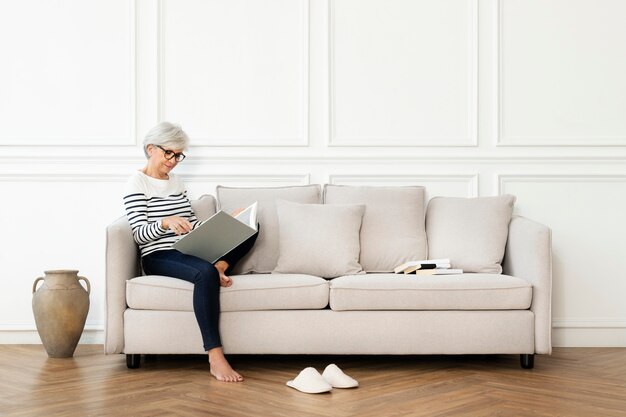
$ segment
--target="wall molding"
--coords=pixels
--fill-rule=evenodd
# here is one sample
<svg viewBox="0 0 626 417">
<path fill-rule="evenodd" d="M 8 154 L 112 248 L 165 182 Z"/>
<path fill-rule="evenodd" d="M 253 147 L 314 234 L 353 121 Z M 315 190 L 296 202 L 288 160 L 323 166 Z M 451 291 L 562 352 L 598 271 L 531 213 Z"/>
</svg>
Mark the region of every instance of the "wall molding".
<svg viewBox="0 0 626 417">
<path fill-rule="evenodd" d="M 502 6 L 505 0 L 496 0 L 494 4 L 493 23 L 493 61 L 494 65 L 493 74 L 493 98 L 495 113 L 493 118 L 494 124 L 493 128 L 494 146 L 499 147 L 562 147 L 568 147 L 583 146 L 593 148 L 597 147 L 626 146 L 626 136 L 580 136 L 576 137 L 568 136 L 534 136 L 506 135 L 504 131 L 503 113 L 504 113 L 502 84 L 503 76 L 503 35 Z"/>
<path fill-rule="evenodd" d="M 364 146 L 358 142 L 367 139 L 367 146 L 402 147 L 426 147 L 430 146 L 451 147 L 459 146 L 478 147 L 478 0 L 466 0 L 469 9 L 468 18 L 467 51 L 469 71 L 467 75 L 468 79 L 468 94 L 467 137 L 457 138 L 445 138 L 449 143 L 441 144 L 441 137 L 417 137 L 406 139 L 389 137 L 355 138 L 342 138 L 337 136 L 335 132 L 336 121 L 335 110 L 335 78 L 334 74 L 335 62 L 334 58 L 335 30 L 335 15 L 334 10 L 335 0 L 329 0 L 328 13 L 329 31 L 328 40 L 328 69 L 329 89 L 328 93 L 329 101 L 329 128 L 327 145 L 331 147 L 342 146 L 355 147 Z M 412 143 L 408 141 L 418 139 L 421 143 Z"/>
<path fill-rule="evenodd" d="M 185 183 L 204 182 L 218 183 L 222 182 L 246 184 L 263 182 L 264 183 L 271 184 L 275 183 L 282 184 L 287 183 L 295 185 L 310 185 L 310 174 L 293 175 L 289 174 L 261 174 L 257 175 L 253 174 L 234 174 L 230 175 L 220 174 L 180 174 Z"/>
<path fill-rule="evenodd" d="M 604 317 L 596 318 L 592 317 L 590 318 L 578 318 L 574 319 L 568 318 L 553 318 L 553 328 L 558 328 L 569 329 L 573 328 L 580 329 L 626 329 L 626 318 L 602 318 Z"/>
<path fill-rule="evenodd" d="M 467 188 L 467 197 L 476 197 L 479 195 L 478 184 L 478 173 L 470 173 L 468 174 L 425 174 L 403 175 L 390 175 L 354 174 L 335 174 L 329 175 L 329 184 L 340 185 L 369 185 L 374 182 L 379 183 L 389 183 L 389 185 L 401 183 L 406 183 L 406 185 L 412 185 L 429 182 L 465 183 Z"/>
<path fill-rule="evenodd" d="M 596 164 L 613 163 L 626 167 L 626 148 L 592 148 L 588 149 L 564 148 L 530 148 L 518 149 L 507 147 L 497 149 L 463 148 L 448 148 L 390 147 L 386 148 L 365 146 L 319 148 L 315 147 L 287 147 L 277 146 L 268 151 L 267 147 L 240 147 L 196 146 L 192 143 L 187 158 L 181 166 L 219 163 L 256 161 L 260 163 L 271 163 L 278 161 L 326 162 L 331 161 L 359 161 L 385 163 L 410 162 L 429 163 L 456 162 L 488 164 L 506 163 L 551 164 Z M 101 147 L 89 145 L 74 148 L 69 146 L 7 147 L 0 146 L 3 151 L 0 157 L 0 170 L 12 165 L 21 165 L 30 163 L 62 165 L 82 165 L 97 164 L 116 165 L 132 163 L 140 167 L 146 162 L 140 147 Z"/>
<path fill-rule="evenodd" d="M 244 146 L 267 147 L 285 146 L 290 147 L 302 147 L 309 146 L 310 141 L 309 134 L 309 126 L 310 68 L 309 64 L 310 46 L 310 0 L 300 0 L 302 11 L 301 19 L 303 40 L 301 54 L 302 77 L 300 86 L 302 99 L 301 104 L 302 109 L 301 116 L 301 136 L 284 140 L 286 139 L 267 137 L 250 137 L 239 139 L 206 136 L 194 138 L 194 147 L 211 147 L 215 146 L 232 147 Z M 165 47 L 166 26 L 164 22 L 164 17 L 166 13 L 165 0 L 158 0 L 157 7 L 157 82 L 157 121 L 164 120 L 166 101 L 164 96 L 165 74 L 165 58 L 166 54 Z"/>
<path fill-rule="evenodd" d="M 306 185 L 310 184 L 310 174 L 214 174 L 191 174 L 179 173 L 180 177 L 187 183 L 208 182 L 225 182 L 247 184 L 252 183 L 265 182 L 269 184 L 276 183 L 291 183 L 295 185 Z M 115 182 L 126 182 L 131 174 L 91 174 L 75 173 L 69 174 L 31 173 L 19 174 L 15 174 L 0 174 L 0 182 L 29 182 L 34 183 L 61 182 L 65 183 L 86 182 L 102 182 L 106 183 Z"/>
<path fill-rule="evenodd" d="M 556 317 L 552 319 L 553 337 L 553 345 L 563 347 L 607 347 L 626 346 L 626 317 L 590 317 Z M 502 194 L 505 190 L 507 184 L 516 183 L 528 183 L 551 184 L 556 187 L 561 183 L 586 183 L 590 184 L 599 183 L 617 183 L 622 184 L 626 183 L 626 174 L 618 173 L 608 173 L 606 171 L 587 174 L 568 173 L 546 174 L 530 174 L 520 173 L 496 174 L 497 193 Z M 563 299 L 567 299 L 567 291 L 562 295 Z M 602 164 L 596 168 L 606 168 Z M 566 280 L 567 282 L 571 282 L 570 278 Z"/>
<path fill-rule="evenodd" d="M 626 174 L 525 174 L 519 173 L 517 174 L 496 174 L 496 181 L 498 194 L 502 194 L 506 183 L 519 182 L 553 183 L 558 182 L 570 183 L 575 182 L 587 182 L 591 183 L 596 182 L 615 182 L 619 183 L 626 182 Z"/>
<path fill-rule="evenodd" d="M 28 182 L 37 183 L 60 182 L 64 183 L 77 182 L 102 182 L 106 183 L 115 182 L 126 182 L 130 176 L 130 173 L 126 175 L 116 174 L 107 174 L 61 173 L 13 173 L 11 174 L 0 174 L 0 182 Z"/>
<path fill-rule="evenodd" d="M 0 344 L 43 344 L 34 324 L 0 324 Z M 104 324 L 100 323 L 92 324 L 87 323 L 84 328 L 79 344 L 104 344 L 105 334 Z"/>
<path fill-rule="evenodd" d="M 137 36 L 137 7 L 136 0 L 131 0 L 128 2 L 129 32 L 129 61 L 130 65 L 129 70 L 129 107 L 130 111 L 128 117 L 129 129 L 128 136 L 120 138 L 102 137 L 97 136 L 90 139 L 89 143 L 82 143 L 87 137 L 82 136 L 78 137 L 70 137 L 64 136 L 60 137 L 54 136 L 56 143 L 42 142 L 41 137 L 35 138 L 4 138 L 0 137 L 0 148 L 5 147 L 31 147 L 31 148 L 64 146 L 81 147 L 89 147 L 93 146 L 102 147 L 107 147 L 120 146 L 127 147 L 136 146 L 138 142 L 136 121 L 137 119 L 137 58 L 136 48 Z"/>
</svg>

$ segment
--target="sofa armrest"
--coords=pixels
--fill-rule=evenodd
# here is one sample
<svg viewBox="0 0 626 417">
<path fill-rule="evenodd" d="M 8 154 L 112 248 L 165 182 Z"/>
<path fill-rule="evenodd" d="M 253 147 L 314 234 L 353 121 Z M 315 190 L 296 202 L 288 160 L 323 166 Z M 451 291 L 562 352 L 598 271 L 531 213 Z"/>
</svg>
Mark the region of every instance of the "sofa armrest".
<svg viewBox="0 0 626 417">
<path fill-rule="evenodd" d="M 551 230 L 542 224 L 520 216 L 513 216 L 509 226 L 509 231 L 503 264 L 503 273 L 527 280 L 531 283 L 533 288 L 531 310 L 535 316 L 535 353 L 544 354 L 550 354 L 552 350 L 551 334 L 552 326 L 551 308 L 552 276 Z"/>
<path fill-rule="evenodd" d="M 137 276 L 141 275 L 140 266 L 140 260 L 138 247 L 132 236 L 132 230 L 125 215 L 116 220 L 106 228 L 106 297 L 105 354 L 120 353 L 124 351 L 124 312 L 127 306 L 126 301 L 126 281 Z"/>
</svg>

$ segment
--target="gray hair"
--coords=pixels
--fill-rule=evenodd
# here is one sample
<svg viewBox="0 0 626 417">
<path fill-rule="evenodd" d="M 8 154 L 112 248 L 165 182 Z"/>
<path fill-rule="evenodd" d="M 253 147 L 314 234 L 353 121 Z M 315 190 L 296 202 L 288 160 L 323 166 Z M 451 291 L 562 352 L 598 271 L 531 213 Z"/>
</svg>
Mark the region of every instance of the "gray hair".
<svg viewBox="0 0 626 417">
<path fill-rule="evenodd" d="M 149 156 L 147 150 L 147 145 L 157 145 L 169 148 L 186 150 L 189 145 L 189 137 L 182 129 L 180 125 L 167 122 L 161 122 L 155 126 L 147 133 L 143 142 L 143 149 L 147 159 Z"/>
</svg>

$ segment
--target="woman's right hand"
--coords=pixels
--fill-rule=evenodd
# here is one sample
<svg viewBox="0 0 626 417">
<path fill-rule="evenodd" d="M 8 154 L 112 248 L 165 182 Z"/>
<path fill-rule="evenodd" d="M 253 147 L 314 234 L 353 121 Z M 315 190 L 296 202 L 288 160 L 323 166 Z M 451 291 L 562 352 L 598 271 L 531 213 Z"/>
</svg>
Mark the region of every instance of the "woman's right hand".
<svg viewBox="0 0 626 417">
<path fill-rule="evenodd" d="M 161 219 L 161 228 L 168 229 L 174 232 L 175 234 L 180 235 L 185 234 L 191 231 L 192 227 L 191 223 L 186 219 L 182 217 L 178 216 L 172 216 Z"/>
</svg>

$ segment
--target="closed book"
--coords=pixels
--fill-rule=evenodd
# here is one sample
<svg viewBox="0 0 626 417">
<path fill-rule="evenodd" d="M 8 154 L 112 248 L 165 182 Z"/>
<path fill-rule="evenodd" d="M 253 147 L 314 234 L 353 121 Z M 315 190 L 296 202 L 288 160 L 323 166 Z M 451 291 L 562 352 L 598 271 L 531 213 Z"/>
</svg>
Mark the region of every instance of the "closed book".
<svg viewBox="0 0 626 417">
<path fill-rule="evenodd" d="M 425 269 L 423 270 L 417 270 L 411 273 L 411 274 L 418 275 L 443 275 L 462 274 L 464 270 L 460 269 Z"/>
<path fill-rule="evenodd" d="M 409 261 L 399 265 L 394 268 L 394 273 L 408 273 L 407 270 L 413 271 L 423 269 L 448 268 L 450 267 L 450 259 L 436 259 L 434 260 L 423 260 Z"/>
</svg>

